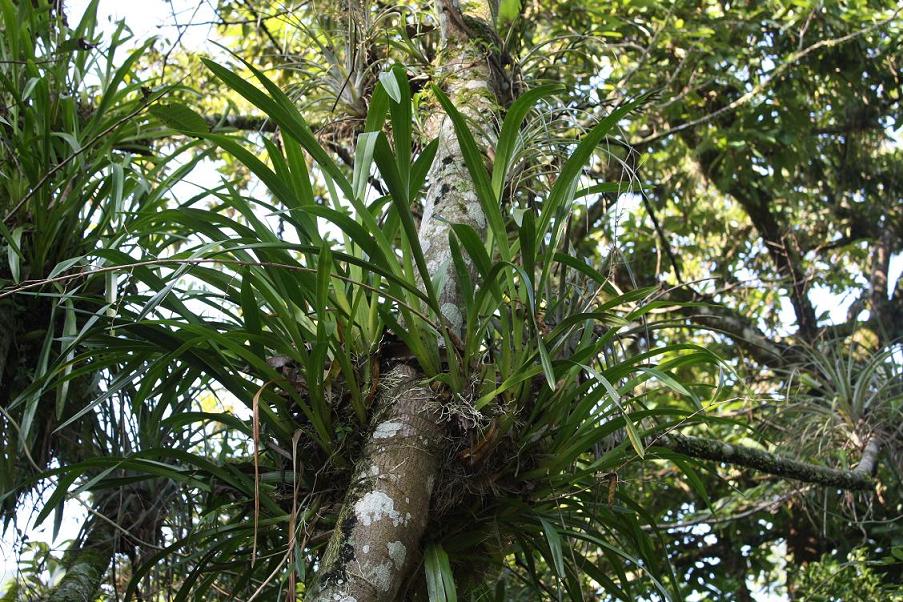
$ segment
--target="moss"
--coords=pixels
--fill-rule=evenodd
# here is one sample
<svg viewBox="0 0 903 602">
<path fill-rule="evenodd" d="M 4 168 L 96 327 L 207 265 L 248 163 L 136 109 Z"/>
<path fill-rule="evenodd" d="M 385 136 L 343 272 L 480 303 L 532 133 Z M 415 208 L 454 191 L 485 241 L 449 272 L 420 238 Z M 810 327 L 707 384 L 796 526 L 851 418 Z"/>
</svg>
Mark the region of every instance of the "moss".
<svg viewBox="0 0 903 602">
<path fill-rule="evenodd" d="M 866 475 L 851 471 L 844 471 L 805 463 L 760 450 L 742 446 L 735 446 L 719 441 L 676 434 L 670 434 L 661 438 L 659 442 L 674 451 L 696 458 L 722 462 L 754 469 L 766 473 L 807 482 L 856 490 L 868 490 L 874 488 L 874 482 Z"/>
<path fill-rule="evenodd" d="M 106 542 L 98 542 L 91 548 L 87 542 L 83 548 L 72 551 L 65 574 L 57 587 L 47 598 L 47 602 L 82 602 L 95 599 L 97 591 L 113 556 L 111 539 Z"/>
<path fill-rule="evenodd" d="M 331 538 L 321 560 L 322 571 L 318 577 L 318 584 L 313 587 L 312 591 L 324 589 L 337 584 L 341 581 L 347 581 L 346 567 L 355 557 L 353 541 L 351 541 L 352 533 L 357 521 L 347 502 L 340 511 L 337 522 L 341 536 Z"/>
</svg>

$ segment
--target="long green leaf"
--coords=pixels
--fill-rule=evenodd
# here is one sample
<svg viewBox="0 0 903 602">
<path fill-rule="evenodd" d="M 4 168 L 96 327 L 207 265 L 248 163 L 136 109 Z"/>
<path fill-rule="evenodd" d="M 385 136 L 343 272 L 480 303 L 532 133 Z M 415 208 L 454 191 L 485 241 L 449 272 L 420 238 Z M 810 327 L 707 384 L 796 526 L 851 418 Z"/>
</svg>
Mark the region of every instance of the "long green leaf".
<svg viewBox="0 0 903 602">
<path fill-rule="evenodd" d="M 548 84 L 536 87 L 526 92 L 511 104 L 506 115 L 498 138 L 492 172 L 491 185 L 496 198 L 501 199 L 506 176 L 518 141 L 520 127 L 527 114 L 540 99 L 565 91 L 564 86 L 559 84 Z"/>
<path fill-rule="evenodd" d="M 424 563 L 428 594 L 430 602 L 457 602 L 457 595 L 453 576 L 447 554 L 440 544 L 428 544 L 424 553 Z"/>
</svg>

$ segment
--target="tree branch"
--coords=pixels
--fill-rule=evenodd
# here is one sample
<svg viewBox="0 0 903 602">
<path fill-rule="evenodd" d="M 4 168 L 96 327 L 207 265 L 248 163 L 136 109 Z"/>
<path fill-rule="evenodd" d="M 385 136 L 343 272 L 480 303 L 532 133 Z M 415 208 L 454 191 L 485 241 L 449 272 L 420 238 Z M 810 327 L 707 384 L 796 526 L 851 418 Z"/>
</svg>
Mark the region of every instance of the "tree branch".
<svg viewBox="0 0 903 602">
<path fill-rule="evenodd" d="M 275 122 L 263 116 L 232 114 L 228 115 L 215 114 L 204 117 L 211 127 L 229 128 L 248 131 L 275 132 L 277 128 Z"/>
<path fill-rule="evenodd" d="M 772 475 L 810 483 L 850 490 L 873 490 L 875 485 L 868 472 L 859 468 L 873 468 L 877 449 L 867 448 L 859 467 L 853 470 L 840 470 L 802 462 L 776 454 L 749 447 L 734 445 L 715 440 L 671 433 L 658 438 L 656 444 L 686 456 L 750 468 Z"/>
<path fill-rule="evenodd" d="M 879 436 L 873 434 L 867 441 L 862 457 L 853 472 L 865 475 L 872 475 L 877 467 L 877 458 L 880 451 L 881 444 Z"/>
<path fill-rule="evenodd" d="M 83 542 L 74 544 L 66 553 L 64 560 L 66 572 L 61 580 L 47 597 L 47 602 L 77 602 L 95 599 L 100 585 L 114 555 L 114 534 L 108 524 L 93 517 L 86 526 L 86 536 Z"/>
<path fill-rule="evenodd" d="M 777 369 L 785 367 L 797 356 L 792 353 L 792 348 L 769 337 L 748 318 L 736 311 L 712 300 L 686 287 L 677 287 L 669 292 L 668 297 L 681 303 L 700 302 L 707 304 L 703 309 L 697 306 L 682 306 L 679 311 L 693 322 L 729 337 L 741 346 L 755 360 L 771 368 Z"/>
<path fill-rule="evenodd" d="M 727 177 L 717 173 L 716 166 L 720 152 L 713 150 L 708 150 L 701 153 L 698 160 L 702 173 L 720 192 L 733 198 L 740 204 L 760 236 L 763 244 L 778 272 L 786 279 L 790 299 L 798 325 L 798 334 L 803 340 L 811 341 L 815 338 L 818 328 L 815 310 L 808 296 L 808 279 L 803 266 L 803 252 L 792 228 L 780 224 L 774 210 L 775 203 L 771 192 L 755 184 L 744 186 L 735 178 Z M 697 141 L 686 132 L 683 139 L 690 146 L 694 146 Z"/>
</svg>

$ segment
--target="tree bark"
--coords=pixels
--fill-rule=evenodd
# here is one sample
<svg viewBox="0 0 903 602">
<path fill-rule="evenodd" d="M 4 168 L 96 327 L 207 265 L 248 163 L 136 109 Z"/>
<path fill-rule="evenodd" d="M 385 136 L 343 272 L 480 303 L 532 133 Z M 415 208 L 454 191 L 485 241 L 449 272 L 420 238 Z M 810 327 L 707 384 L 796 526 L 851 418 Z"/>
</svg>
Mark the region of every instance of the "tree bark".
<svg viewBox="0 0 903 602">
<path fill-rule="evenodd" d="M 866 476 L 874 475 L 877 466 L 877 461 L 881 446 L 880 438 L 877 434 L 873 434 L 867 441 L 861 458 L 853 472 Z"/>
<path fill-rule="evenodd" d="M 368 600 L 394 600 L 411 567 L 417 563 L 420 540 L 426 526 L 430 500 L 441 457 L 442 435 L 438 420 L 438 407 L 433 390 L 417 384 L 418 374 L 411 366 L 399 365 L 383 379 L 384 390 L 372 433 L 368 439 L 337 521 L 337 525 L 321 562 L 318 584 L 309 600 L 360 602 Z"/>
<path fill-rule="evenodd" d="M 424 377 L 414 368 L 403 364 L 395 367 L 386 378 L 371 431 L 357 465 L 334 531 L 324 555 L 316 582 L 305 599 L 310 602 L 361 602 L 394 600 L 420 555 L 421 542 L 429 517 L 430 499 L 445 448 L 443 428 L 439 420 L 440 404 L 434 391 L 418 382 Z M 428 177 L 429 187 L 418 237 L 432 278 L 444 273 L 444 284 L 437 294 L 441 311 L 455 330 L 463 327 L 463 314 L 448 241 L 451 224 L 466 223 L 483 235 L 487 223 L 470 177 L 450 119 L 436 110 L 425 123 L 427 135 L 439 139 L 439 147 Z M 462 114 L 481 128 L 474 134 L 485 144 L 492 135 L 492 121 L 487 119 L 497 106 L 489 55 L 491 43 L 479 38 L 494 30 L 495 0 L 482 0 L 458 3 L 452 0 L 436 0 L 443 42 L 441 81 L 450 99 Z"/>
<path fill-rule="evenodd" d="M 888 289 L 888 277 L 894 232 L 890 227 L 886 227 L 874 243 L 872 254 L 870 270 L 870 309 L 876 325 L 876 331 L 880 341 L 886 346 L 894 339 L 892 334 L 895 329 L 893 325 L 893 309 Z"/>
</svg>

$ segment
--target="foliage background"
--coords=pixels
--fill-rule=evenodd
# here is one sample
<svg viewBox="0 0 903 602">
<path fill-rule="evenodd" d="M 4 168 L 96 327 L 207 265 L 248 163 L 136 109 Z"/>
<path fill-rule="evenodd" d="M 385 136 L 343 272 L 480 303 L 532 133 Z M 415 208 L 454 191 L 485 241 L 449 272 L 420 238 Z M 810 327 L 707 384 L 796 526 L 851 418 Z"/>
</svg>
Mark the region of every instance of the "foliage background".
<svg viewBox="0 0 903 602">
<path fill-rule="evenodd" d="M 525 7 L 532 18 L 521 22 L 523 44 L 547 42 L 555 52 L 536 56 L 537 65 L 521 64 L 528 88 L 547 80 L 565 81 L 575 93 L 567 118 L 549 112 L 541 134 L 545 140 L 565 139 L 601 116 L 593 113 L 593 94 L 612 102 L 635 91 L 660 90 L 637 120 L 621 124 L 627 140 L 640 142 L 638 154 L 601 154 L 593 168 L 606 180 L 625 160 L 649 186 L 646 201 L 621 197 L 616 219 L 602 220 L 585 239 L 584 248 L 606 255 L 615 250 L 611 274 L 621 288 L 698 281 L 697 292 L 742 318 L 779 345 L 792 341 L 809 310 L 784 283 L 797 270 L 821 288 L 809 296 L 816 316 L 845 296 L 849 311 L 833 309 L 819 326 L 844 325 L 869 303 L 871 254 L 883 232 L 891 232 L 891 265 L 899 266 L 899 147 L 885 138 L 899 123 L 899 23 L 860 35 L 849 45 L 792 58 L 812 42 L 837 38 L 887 20 L 890 8 L 874 3 L 759 5 L 727 11 L 717 3 L 660 5 L 625 1 L 601 8 L 592 3 L 563 3 L 555 12 Z M 798 499 L 815 515 L 838 512 L 840 519 L 812 523 L 840 530 L 829 538 L 841 559 L 848 550 L 840 546 L 852 506 L 836 507 L 812 491 L 729 472 L 727 481 L 705 470 L 707 496 L 724 513 L 747 517 L 674 536 L 676 563 L 690 563 L 685 550 L 696 549 L 703 560 L 738 542 L 754 542 L 744 562 L 769 585 L 778 581 L 781 563 L 774 561 L 772 544 L 787 539 L 784 528 L 799 521 Z M 758 432 L 788 453 L 815 457 L 827 450 L 845 460 L 853 459 L 859 418 L 849 414 L 839 424 L 851 425 L 852 438 L 821 412 L 805 411 L 821 402 L 825 383 L 796 380 L 794 368 L 762 372 L 761 366 L 774 367 L 730 339 L 715 337 L 715 349 L 731 362 L 748 389 L 725 399 L 718 411 L 739 417 L 752 411 L 776 416 L 771 427 Z M 684 522 L 707 517 L 696 504 L 681 507 L 688 485 L 664 468 L 665 488 L 644 487 L 648 473 L 630 476 L 639 482 L 639 503 L 663 518 Z M 248 26 L 226 28 L 222 34 L 229 45 L 242 42 L 241 54 L 262 65 L 285 65 L 285 57 L 274 51 L 272 39 L 293 47 L 297 32 L 278 18 L 266 22 L 271 34 L 249 33 Z M 306 110 L 330 115 L 328 95 L 314 87 L 329 79 L 306 68 L 315 59 L 293 49 L 294 68 L 275 72 L 277 79 Z M 192 74 L 192 86 L 205 91 L 198 107 L 220 112 L 226 93 L 212 77 L 198 74 L 196 58 L 175 52 L 169 77 Z M 751 217 L 766 205 L 794 242 L 782 248 L 799 247 L 800 261 L 786 261 L 773 254 L 765 233 L 768 220 Z M 703 562 L 687 566 L 690 576 L 705 578 L 700 587 L 729 591 L 737 586 L 731 567 Z M 663 341 L 689 338 L 712 346 L 712 334 L 687 331 L 685 322 L 662 320 L 656 331 Z M 864 355 L 898 336 L 873 327 L 855 335 Z M 711 118 L 752 86 L 763 87 L 753 101 Z M 705 122 L 689 131 L 652 141 L 662 131 L 705 118 Z M 807 573 L 802 587 L 815 588 L 828 569 Z M 717 434 L 744 443 L 752 440 L 732 426 Z M 900 536 L 877 525 L 865 541 Z M 249 177 L 242 166 L 228 163 L 223 171 L 230 176 Z M 786 406 L 787 383 L 803 402 Z M 150 69 L 165 56 L 160 52 L 142 57 Z M 242 14 L 242 6 L 225 3 L 223 15 Z M 237 113 L 252 110 L 243 99 L 232 97 Z M 786 423 L 801 425 L 801 415 L 808 426 L 788 433 Z M 786 31 L 807 32 L 798 36 L 773 37 Z M 332 136 L 340 141 L 343 135 L 339 121 Z M 831 374 L 823 375 L 828 384 L 839 384 Z M 651 222 L 654 213 L 663 238 Z"/>
</svg>

